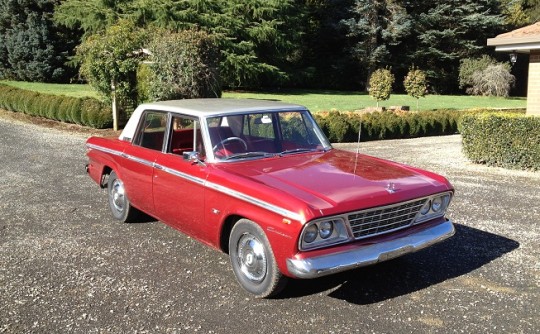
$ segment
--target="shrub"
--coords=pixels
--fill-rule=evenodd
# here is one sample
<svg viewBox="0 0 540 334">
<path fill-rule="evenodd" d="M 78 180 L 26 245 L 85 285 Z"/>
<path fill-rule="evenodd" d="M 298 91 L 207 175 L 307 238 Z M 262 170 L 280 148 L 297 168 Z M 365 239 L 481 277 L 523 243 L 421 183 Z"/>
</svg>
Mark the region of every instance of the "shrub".
<svg viewBox="0 0 540 334">
<path fill-rule="evenodd" d="M 472 162 L 509 168 L 540 170 L 540 118 L 514 113 L 481 113 L 479 114 L 467 114 L 463 116 L 460 127 L 463 138 L 463 151 Z"/>
<path fill-rule="evenodd" d="M 174 33 L 159 31 L 154 36 L 150 44 L 150 49 L 152 53 L 150 68 L 149 94 L 151 99 L 160 100 L 211 97 L 221 97 L 221 90 L 219 72 L 219 50 L 215 41 L 214 37 L 203 31 L 186 30 L 178 33 Z"/>
<path fill-rule="evenodd" d="M 459 75 L 459 88 L 464 89 L 473 86 L 473 80 L 472 78 L 475 72 L 480 72 L 486 69 L 489 65 L 493 65 L 497 63 L 496 60 L 484 54 L 481 58 L 468 58 L 460 60 Z"/>
<path fill-rule="evenodd" d="M 464 88 L 467 94 L 474 95 L 497 96 L 502 96 L 507 97 L 515 81 L 515 77 L 510 74 L 511 66 L 507 63 L 499 63 L 494 59 L 485 55 L 481 58 L 475 59 L 468 58 L 461 61 L 459 73 L 459 80 L 460 88 Z"/>
<path fill-rule="evenodd" d="M 493 96 L 508 97 L 511 89 L 515 82 L 515 77 L 510 72 L 507 66 L 500 64 L 495 65 L 489 65 L 485 70 L 476 72 L 474 73 L 472 78 L 473 86 L 467 90 L 474 95 Z"/>
<path fill-rule="evenodd" d="M 86 125 L 96 128 L 104 128 L 110 126 L 112 123 L 112 110 L 109 108 L 104 108 L 103 104 L 99 101 L 91 98 L 87 98 L 82 102 L 81 109 L 81 122 Z"/>
</svg>

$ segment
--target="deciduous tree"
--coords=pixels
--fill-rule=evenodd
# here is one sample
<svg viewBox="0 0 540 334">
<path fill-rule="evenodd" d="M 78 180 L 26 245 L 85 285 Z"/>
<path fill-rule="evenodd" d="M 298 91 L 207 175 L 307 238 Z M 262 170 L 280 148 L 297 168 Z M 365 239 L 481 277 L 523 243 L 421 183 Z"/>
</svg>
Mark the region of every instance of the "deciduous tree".
<svg viewBox="0 0 540 334">
<path fill-rule="evenodd" d="M 404 79 L 404 87 L 408 95 L 416 98 L 417 102 L 416 108 L 418 111 L 419 98 L 424 97 L 427 93 L 427 81 L 425 73 L 421 70 L 412 66 L 409 71 L 407 75 Z"/>
<path fill-rule="evenodd" d="M 369 80 L 369 95 L 377 101 L 377 107 L 379 107 L 379 101 L 388 100 L 390 97 L 392 90 L 392 86 L 395 80 L 393 75 L 390 70 L 391 69 L 385 68 L 387 69 L 379 69 L 373 72 Z"/>
</svg>

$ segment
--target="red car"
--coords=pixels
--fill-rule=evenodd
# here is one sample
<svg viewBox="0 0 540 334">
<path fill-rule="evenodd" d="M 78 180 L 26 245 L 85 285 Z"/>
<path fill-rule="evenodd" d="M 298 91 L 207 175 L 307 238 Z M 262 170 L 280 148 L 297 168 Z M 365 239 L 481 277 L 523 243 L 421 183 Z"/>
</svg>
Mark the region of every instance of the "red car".
<svg viewBox="0 0 540 334">
<path fill-rule="evenodd" d="M 119 138 L 90 137 L 87 142 L 87 171 L 92 179 L 108 191 L 109 204 L 114 218 L 126 222 L 136 221 L 141 211 L 205 243 L 229 254 L 234 275 L 244 289 L 259 297 L 266 297 L 279 293 L 288 278 L 312 278 L 373 264 L 419 250 L 452 236 L 455 230 L 452 222 L 445 218 L 445 213 L 453 195 L 453 187 L 444 177 L 419 169 L 365 155 L 334 149 L 305 107 L 273 101 L 225 99 L 196 99 L 190 100 L 167 101 L 141 105 L 134 112 Z"/>
</svg>

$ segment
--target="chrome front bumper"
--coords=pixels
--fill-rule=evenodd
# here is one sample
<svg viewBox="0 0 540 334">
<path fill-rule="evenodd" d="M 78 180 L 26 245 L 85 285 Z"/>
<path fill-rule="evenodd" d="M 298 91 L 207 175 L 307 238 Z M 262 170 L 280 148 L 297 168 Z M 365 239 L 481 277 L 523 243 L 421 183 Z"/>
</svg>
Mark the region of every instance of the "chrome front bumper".
<svg viewBox="0 0 540 334">
<path fill-rule="evenodd" d="M 369 245 L 360 246 L 354 249 L 322 256 L 298 259 L 287 259 L 287 266 L 289 273 L 295 277 L 304 279 L 315 278 L 356 268 L 370 265 L 414 252 L 427 247 L 444 240 L 454 235 L 455 231 L 452 221 L 447 221 L 442 223 L 411 234 L 400 238 Z"/>
</svg>

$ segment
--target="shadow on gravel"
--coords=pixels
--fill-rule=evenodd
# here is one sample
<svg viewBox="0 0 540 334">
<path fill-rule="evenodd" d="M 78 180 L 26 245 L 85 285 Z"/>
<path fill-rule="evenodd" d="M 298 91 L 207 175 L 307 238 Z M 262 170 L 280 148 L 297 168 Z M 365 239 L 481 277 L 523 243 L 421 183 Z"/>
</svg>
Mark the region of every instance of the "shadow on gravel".
<svg viewBox="0 0 540 334">
<path fill-rule="evenodd" d="M 519 243 L 510 239 L 466 226 L 456 224 L 456 234 L 451 238 L 441 243 L 421 251 L 383 263 L 313 280 L 291 280 L 279 298 L 294 298 L 334 289 L 328 296 L 348 301 L 352 303 L 362 305 L 376 303 L 411 293 L 468 273 L 486 264 L 519 247 Z"/>
</svg>

